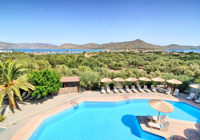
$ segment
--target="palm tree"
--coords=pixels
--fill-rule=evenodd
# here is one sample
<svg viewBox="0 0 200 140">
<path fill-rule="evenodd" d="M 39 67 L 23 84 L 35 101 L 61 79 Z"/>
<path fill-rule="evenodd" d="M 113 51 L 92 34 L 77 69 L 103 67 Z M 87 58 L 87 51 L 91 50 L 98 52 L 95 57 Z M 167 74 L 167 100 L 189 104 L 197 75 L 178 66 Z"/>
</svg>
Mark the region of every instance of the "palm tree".
<svg viewBox="0 0 200 140">
<path fill-rule="evenodd" d="M 28 91 L 29 89 L 33 90 L 36 88 L 31 84 L 29 83 L 27 79 L 27 75 L 25 74 L 21 76 L 19 75 L 23 73 L 22 72 L 26 71 L 26 69 L 22 69 L 21 66 L 23 65 L 19 64 L 15 64 L 17 63 L 14 61 L 7 60 L 6 62 L 2 63 L 0 61 L 0 73 L 1 77 L 0 78 L 1 82 L 0 89 L 0 108 L 1 108 L 4 96 L 7 94 L 8 95 L 9 105 L 10 109 L 12 110 L 16 107 L 18 107 L 18 105 L 15 99 L 15 95 L 22 101 L 23 101 L 21 97 L 20 90 L 18 89 L 24 89 L 22 90 Z"/>
</svg>

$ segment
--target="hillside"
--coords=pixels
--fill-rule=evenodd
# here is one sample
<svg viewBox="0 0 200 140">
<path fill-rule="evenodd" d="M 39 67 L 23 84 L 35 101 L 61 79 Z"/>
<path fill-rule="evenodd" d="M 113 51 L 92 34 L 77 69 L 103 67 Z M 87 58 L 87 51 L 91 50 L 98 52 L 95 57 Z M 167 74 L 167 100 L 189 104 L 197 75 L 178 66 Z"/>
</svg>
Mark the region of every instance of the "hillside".
<svg viewBox="0 0 200 140">
<path fill-rule="evenodd" d="M 147 43 L 141 40 L 138 39 L 133 41 L 121 42 L 113 43 L 113 42 L 105 44 L 100 45 L 98 44 L 90 43 L 82 45 L 68 44 L 64 44 L 56 48 L 61 49 L 125 49 L 129 48 L 127 49 L 139 48 L 137 47 L 144 49 L 142 48 L 146 48 L 157 49 L 163 47 L 161 46 L 155 45 Z"/>
<path fill-rule="evenodd" d="M 0 49 L 139 49 L 160 49 L 164 50 L 171 49 L 200 49 L 200 46 L 183 46 L 175 44 L 167 45 L 168 46 L 155 45 L 148 43 L 145 42 L 139 39 L 133 41 L 119 42 L 114 43 L 114 42 L 104 44 L 100 44 L 90 43 L 82 45 L 72 44 L 69 43 L 58 46 L 50 44 L 44 43 L 23 43 L 17 44 L 2 42 L 0 42 Z"/>
<path fill-rule="evenodd" d="M 24 43 L 16 44 L 12 43 L 0 42 L 0 48 L 3 49 L 37 49 L 44 46 L 53 47 L 55 47 L 55 45 L 44 43 Z"/>
<path fill-rule="evenodd" d="M 123 42 L 118 42 L 114 43 L 114 42 L 109 43 L 100 45 L 98 44 L 90 43 L 82 45 L 70 44 L 64 44 L 55 48 L 60 49 L 139 49 L 160 49 L 164 50 L 171 49 L 200 49 L 200 46 L 197 47 L 193 46 L 183 46 L 175 44 L 167 45 L 168 46 L 155 45 L 148 43 L 145 42 L 139 39 L 136 39 L 138 40 Z"/>
</svg>

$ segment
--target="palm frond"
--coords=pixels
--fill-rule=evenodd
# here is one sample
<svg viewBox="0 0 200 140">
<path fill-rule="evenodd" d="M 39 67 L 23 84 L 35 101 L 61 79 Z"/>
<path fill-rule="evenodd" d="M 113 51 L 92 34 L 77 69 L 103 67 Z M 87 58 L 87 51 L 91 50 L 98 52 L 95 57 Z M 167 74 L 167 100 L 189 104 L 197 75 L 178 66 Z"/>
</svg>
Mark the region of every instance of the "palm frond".
<svg viewBox="0 0 200 140">
<path fill-rule="evenodd" d="M 15 95 L 18 96 L 21 101 L 23 101 L 21 97 L 20 91 L 18 87 L 14 85 L 13 84 L 10 88 L 14 91 Z"/>
<path fill-rule="evenodd" d="M 5 95 L 5 90 L 0 90 L 0 109 L 2 107 L 2 103 Z"/>
</svg>

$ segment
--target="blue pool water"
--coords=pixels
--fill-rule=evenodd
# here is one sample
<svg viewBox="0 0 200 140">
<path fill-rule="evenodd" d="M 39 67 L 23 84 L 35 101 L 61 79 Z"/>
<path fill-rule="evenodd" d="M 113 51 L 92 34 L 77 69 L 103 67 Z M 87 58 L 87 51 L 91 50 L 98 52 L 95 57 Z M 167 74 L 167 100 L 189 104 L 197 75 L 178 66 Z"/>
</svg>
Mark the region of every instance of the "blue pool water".
<svg viewBox="0 0 200 140">
<path fill-rule="evenodd" d="M 59 139 L 68 140 L 124 140 L 128 139 L 139 140 L 143 139 L 154 140 L 161 140 L 165 138 L 143 131 L 138 123 L 136 116 L 154 115 L 154 116 L 158 115 L 158 111 L 151 108 L 148 103 L 149 100 L 130 100 L 129 102 L 125 101 L 115 102 L 84 102 L 75 107 L 65 110 L 59 113 L 44 120 L 43 122 L 32 135 L 28 140 L 42 140 L 46 139 L 51 140 Z M 184 103 L 168 101 L 170 103 L 174 106 L 175 110 L 171 113 L 167 113 L 165 114 L 171 118 L 176 119 L 196 122 L 200 122 L 200 110 L 196 108 Z"/>
</svg>

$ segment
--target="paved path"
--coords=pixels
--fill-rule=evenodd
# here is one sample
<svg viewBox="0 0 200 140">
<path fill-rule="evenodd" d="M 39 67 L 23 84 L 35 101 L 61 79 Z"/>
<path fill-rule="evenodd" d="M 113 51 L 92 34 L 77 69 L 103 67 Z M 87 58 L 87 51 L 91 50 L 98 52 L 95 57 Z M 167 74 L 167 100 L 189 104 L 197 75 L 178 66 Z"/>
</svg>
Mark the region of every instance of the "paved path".
<svg viewBox="0 0 200 140">
<path fill-rule="evenodd" d="M 4 122 L 0 122 L 0 127 L 5 128 L 7 128 L 2 132 L 0 134 L 0 138 L 6 140 L 11 139 L 28 121 L 32 118 L 42 114 L 51 110 L 54 110 L 60 107 L 70 103 L 71 100 L 77 99 L 83 99 L 85 98 L 93 100 L 101 100 L 109 99 L 107 100 L 114 99 L 124 99 L 122 98 L 129 95 L 131 99 L 132 98 L 157 98 L 177 100 L 178 101 L 183 99 L 181 98 L 185 98 L 186 94 L 180 94 L 177 98 L 161 93 L 133 93 L 120 93 L 114 94 L 116 93 L 106 94 L 100 94 L 100 92 L 99 91 L 95 91 L 91 92 L 87 91 L 89 92 L 78 93 L 74 93 L 56 96 L 50 99 L 46 100 L 42 99 L 37 101 L 33 103 L 27 103 L 27 105 L 21 105 L 22 109 L 22 111 L 16 111 L 13 115 L 12 113 L 8 113 Z M 196 106 L 200 108 L 200 106 L 196 105 Z"/>
</svg>

